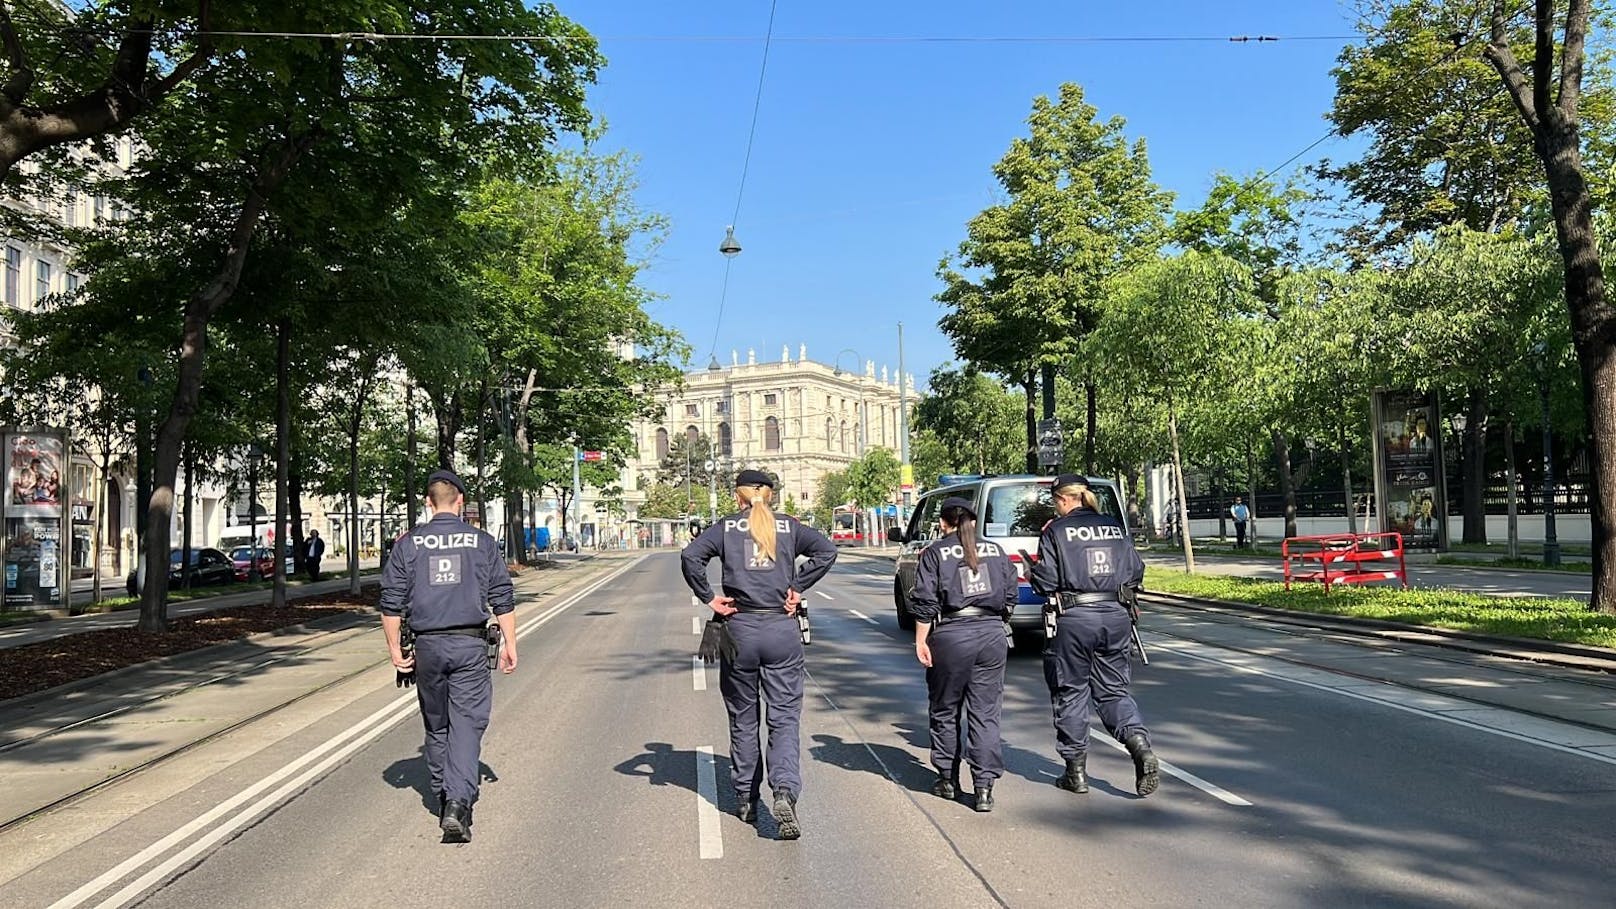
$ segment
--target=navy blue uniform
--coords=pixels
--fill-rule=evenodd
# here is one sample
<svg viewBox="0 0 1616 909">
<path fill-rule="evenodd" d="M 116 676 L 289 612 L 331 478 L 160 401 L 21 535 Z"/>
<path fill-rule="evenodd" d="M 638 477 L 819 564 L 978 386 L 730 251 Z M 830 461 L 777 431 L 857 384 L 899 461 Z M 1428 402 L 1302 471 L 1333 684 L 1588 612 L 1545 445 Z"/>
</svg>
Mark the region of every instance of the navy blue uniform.
<svg viewBox="0 0 1616 909">
<path fill-rule="evenodd" d="M 490 614 L 499 615 L 514 610 L 514 593 L 507 567 L 496 540 L 451 514 L 439 512 L 429 521 L 406 532 L 394 544 L 382 577 L 380 608 L 385 615 L 406 616 L 416 635 L 416 688 L 425 730 L 425 751 L 434 790 L 448 800 L 473 804 L 478 793 L 480 742 L 488 723 L 492 704 L 492 685 L 483 630 Z"/>
<path fill-rule="evenodd" d="M 973 572 L 966 562 L 957 532 L 935 542 L 920 554 L 910 608 L 916 622 L 934 625 L 927 639 L 934 664 L 927 669 L 932 762 L 940 775 L 953 777 L 961 754 L 960 737 L 961 706 L 965 708 L 969 734 L 966 755 L 976 789 L 990 788 L 1004 770 L 999 722 L 1008 649 L 1002 619 L 1017 603 L 1017 580 L 1014 568 L 997 543 L 977 541 L 978 569 Z"/>
<path fill-rule="evenodd" d="M 1091 702 L 1108 732 L 1120 741 L 1133 733 L 1148 735 L 1136 704 L 1129 692 L 1130 676 L 1131 621 L 1127 611 L 1114 596 L 1121 588 L 1141 583 L 1144 565 L 1123 527 L 1113 518 L 1081 507 L 1047 524 L 1040 538 L 1038 556 L 1029 576 L 1032 587 L 1041 595 L 1088 594 L 1080 599 L 1097 601 L 1063 605 L 1055 637 L 1045 643 L 1044 673 L 1051 695 L 1059 754 L 1068 760 L 1087 754 Z"/>
<path fill-rule="evenodd" d="M 776 515 L 776 559 L 759 553 L 749 531 L 749 509 L 717 521 L 682 550 L 682 575 L 693 594 L 705 604 L 716 596 L 707 578 L 707 564 L 715 557 L 721 560 L 723 592 L 740 611 L 726 620 L 739 652 L 734 660 L 720 661 L 720 685 L 730 724 L 732 783 L 740 804 L 756 801 L 762 786 L 759 701 L 767 704 L 769 786 L 776 795 L 788 791 L 794 798 L 802 790 L 799 731 L 805 673 L 803 648 L 797 621 L 784 611 L 788 591 L 804 592 L 824 576 L 838 557 L 836 548 L 824 535 L 786 515 Z"/>
</svg>

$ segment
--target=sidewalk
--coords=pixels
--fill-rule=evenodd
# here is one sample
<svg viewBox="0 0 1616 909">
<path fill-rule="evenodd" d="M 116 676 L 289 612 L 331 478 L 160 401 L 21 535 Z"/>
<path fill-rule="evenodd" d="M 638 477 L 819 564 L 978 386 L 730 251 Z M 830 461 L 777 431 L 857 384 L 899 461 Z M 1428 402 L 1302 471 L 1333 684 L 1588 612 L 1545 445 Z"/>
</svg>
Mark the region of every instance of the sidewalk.
<svg viewBox="0 0 1616 909">
<path fill-rule="evenodd" d="M 143 664 L 0 703 L 0 777 L 8 781 L 0 795 L 0 827 L 307 697 L 374 669 L 380 672 L 387 662 L 375 614 L 352 614 L 317 623 L 320 627 L 290 628 Z M 557 568 L 524 572 L 517 579 L 518 608 L 565 586 L 575 585 L 621 564 L 623 558 L 608 556 L 570 562 Z"/>
</svg>

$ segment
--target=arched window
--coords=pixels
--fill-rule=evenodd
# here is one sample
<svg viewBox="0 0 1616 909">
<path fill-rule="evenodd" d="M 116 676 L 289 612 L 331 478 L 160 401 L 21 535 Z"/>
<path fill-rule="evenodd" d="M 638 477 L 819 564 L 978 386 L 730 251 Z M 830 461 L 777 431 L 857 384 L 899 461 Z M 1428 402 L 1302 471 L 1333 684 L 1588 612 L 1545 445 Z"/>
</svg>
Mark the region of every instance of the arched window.
<svg viewBox="0 0 1616 909">
<path fill-rule="evenodd" d="M 670 448 L 670 443 L 668 431 L 664 428 L 658 428 L 656 434 L 656 455 L 658 462 L 665 460 L 668 456 Z"/>
<path fill-rule="evenodd" d="M 860 424 L 855 422 L 852 429 L 853 435 L 853 443 L 857 448 L 859 454 L 863 454 L 863 437 L 861 433 Z"/>
<path fill-rule="evenodd" d="M 700 440 L 700 433 L 698 427 L 691 425 L 685 429 L 686 445 L 693 446 Z"/>
<path fill-rule="evenodd" d="M 834 449 L 834 424 L 832 419 L 827 417 L 825 424 L 825 443 L 827 452 Z"/>
<path fill-rule="evenodd" d="M 841 449 L 845 454 L 848 450 L 848 443 L 847 424 L 844 419 L 839 426 L 839 430 L 838 437 Z"/>
<path fill-rule="evenodd" d="M 781 451 L 781 439 L 779 423 L 775 417 L 769 416 L 765 422 L 765 450 L 770 451 Z"/>
<path fill-rule="evenodd" d="M 733 446 L 732 431 L 729 423 L 725 422 L 721 422 L 718 426 L 718 437 L 719 453 L 723 456 L 727 457 L 732 455 L 733 451 Z"/>
</svg>

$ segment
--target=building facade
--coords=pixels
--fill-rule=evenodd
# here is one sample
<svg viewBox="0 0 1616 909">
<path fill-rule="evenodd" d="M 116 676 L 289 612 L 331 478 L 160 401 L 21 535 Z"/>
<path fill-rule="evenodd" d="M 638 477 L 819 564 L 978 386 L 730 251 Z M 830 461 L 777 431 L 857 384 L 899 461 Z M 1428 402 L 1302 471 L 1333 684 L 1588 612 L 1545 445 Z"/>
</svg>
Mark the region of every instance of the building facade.
<svg viewBox="0 0 1616 909">
<path fill-rule="evenodd" d="M 707 369 L 686 374 L 683 387 L 667 396 L 662 420 L 642 420 L 635 428 L 639 455 L 627 473 L 651 483 L 679 433 L 711 439 L 720 461 L 731 472 L 750 467 L 770 471 L 782 479 L 777 501 L 793 498 L 802 507 L 815 507 L 820 481 L 827 473 L 846 468 L 871 448 L 900 450 L 902 392 L 896 372 L 883 367 L 878 374 L 873 360 L 858 364 L 851 371 L 809 360 L 803 344 L 794 359 L 788 346 L 782 349 L 779 361 L 759 362 L 751 350 L 743 363 L 735 351 L 727 368 L 714 359 Z M 917 403 L 912 377 L 908 377 L 908 407 Z"/>
</svg>

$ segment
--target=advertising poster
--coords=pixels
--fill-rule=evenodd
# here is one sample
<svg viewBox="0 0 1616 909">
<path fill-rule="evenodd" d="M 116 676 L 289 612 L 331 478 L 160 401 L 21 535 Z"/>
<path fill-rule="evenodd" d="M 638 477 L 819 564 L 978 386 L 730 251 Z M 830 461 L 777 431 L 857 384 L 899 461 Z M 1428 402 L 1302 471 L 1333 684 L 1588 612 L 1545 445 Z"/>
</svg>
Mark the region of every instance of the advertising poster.
<svg viewBox="0 0 1616 909">
<path fill-rule="evenodd" d="M 4 602 L 6 609 L 19 610 L 65 606 L 62 584 L 64 549 L 63 531 L 64 499 L 68 494 L 63 483 L 63 439 L 55 434 L 13 432 L 0 438 L 4 448 L 5 479 L 4 498 L 0 508 L 4 515 Z"/>
<path fill-rule="evenodd" d="M 1375 394 L 1372 410 L 1375 432 L 1376 490 L 1383 530 L 1402 533 L 1405 549 L 1443 550 L 1447 549 L 1446 502 L 1440 431 L 1440 410 L 1434 393 L 1407 391 L 1380 391 Z"/>
</svg>

